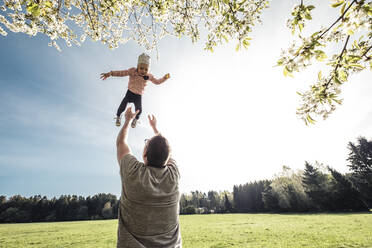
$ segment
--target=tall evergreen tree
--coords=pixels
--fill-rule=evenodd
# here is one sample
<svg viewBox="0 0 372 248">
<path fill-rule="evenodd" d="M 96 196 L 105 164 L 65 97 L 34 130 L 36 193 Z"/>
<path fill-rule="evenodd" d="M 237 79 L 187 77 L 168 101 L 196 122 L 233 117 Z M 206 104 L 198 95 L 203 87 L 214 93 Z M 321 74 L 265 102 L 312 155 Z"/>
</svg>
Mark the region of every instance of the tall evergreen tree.
<svg viewBox="0 0 372 248">
<path fill-rule="evenodd" d="M 208 197 L 210 208 L 210 210 L 217 211 L 219 203 L 219 199 L 218 192 L 214 191 L 209 191 L 208 193 Z"/>
<path fill-rule="evenodd" d="M 313 207 L 317 210 L 323 211 L 326 210 L 331 210 L 329 211 L 335 210 L 335 207 L 330 190 L 331 185 L 330 180 L 327 174 L 322 173 L 318 168 L 316 168 L 306 161 L 305 164 L 305 169 L 303 175 L 302 181 L 305 191 L 312 201 Z"/>
<path fill-rule="evenodd" d="M 262 192 L 262 197 L 264 204 L 265 209 L 272 212 L 276 212 L 280 211 L 279 201 L 278 197 L 276 193 L 273 189 L 271 185 L 268 185 L 265 189 L 263 193 Z"/>
<path fill-rule="evenodd" d="M 224 202 L 225 212 L 230 212 L 231 214 L 232 210 L 232 205 L 229 199 L 228 198 L 227 194 L 225 194 L 224 198 Z"/>
<path fill-rule="evenodd" d="M 368 206 L 363 201 L 360 194 L 357 189 L 353 186 L 352 182 L 345 176 L 340 173 L 334 169 L 328 168 L 332 175 L 334 179 L 334 183 L 332 192 L 334 196 L 333 198 L 337 207 L 337 210 L 345 211 L 346 210 L 355 211 L 368 210 Z"/>
<path fill-rule="evenodd" d="M 263 199 L 263 191 L 267 188 L 271 181 L 267 180 L 258 181 L 247 183 L 243 185 L 234 185 L 233 192 L 234 203 L 234 207 L 237 212 L 262 212 L 266 211 Z"/>
<path fill-rule="evenodd" d="M 368 204 L 369 208 L 372 208 L 372 140 L 368 141 L 365 137 L 359 137 L 356 144 L 351 142 L 348 144 L 348 148 L 350 151 L 347 161 L 349 162 L 348 166 L 352 172 L 352 178 L 358 190 L 361 194 L 365 202 Z"/>
</svg>

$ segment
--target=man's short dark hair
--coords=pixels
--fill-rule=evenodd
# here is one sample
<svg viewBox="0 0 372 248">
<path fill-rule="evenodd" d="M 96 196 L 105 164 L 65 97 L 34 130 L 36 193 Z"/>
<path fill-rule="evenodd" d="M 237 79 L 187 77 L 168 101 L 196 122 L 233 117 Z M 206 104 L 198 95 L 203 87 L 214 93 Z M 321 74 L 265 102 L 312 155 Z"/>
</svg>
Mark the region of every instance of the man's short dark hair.
<svg viewBox="0 0 372 248">
<path fill-rule="evenodd" d="M 149 165 L 157 167 L 161 167 L 164 166 L 169 157 L 171 149 L 170 148 L 168 141 L 165 137 L 160 134 L 159 134 L 150 139 L 150 140 L 148 144 L 146 154 Z"/>
</svg>

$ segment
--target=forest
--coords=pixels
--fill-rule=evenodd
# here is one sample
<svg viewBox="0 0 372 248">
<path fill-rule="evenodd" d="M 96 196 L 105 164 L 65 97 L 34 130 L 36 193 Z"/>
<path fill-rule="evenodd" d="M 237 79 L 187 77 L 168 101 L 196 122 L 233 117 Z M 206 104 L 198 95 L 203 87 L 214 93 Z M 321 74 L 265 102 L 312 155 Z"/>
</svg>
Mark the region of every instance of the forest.
<svg viewBox="0 0 372 248">
<path fill-rule="evenodd" d="M 181 194 L 180 201 L 180 214 L 244 213 L 283 212 L 335 212 L 368 211 L 372 208 L 372 140 L 368 140 L 364 137 L 359 137 L 355 143 L 349 141 L 347 164 L 349 172 L 343 174 L 331 167 L 318 162 L 312 163 L 305 161 L 304 170 L 294 170 L 284 165 L 282 171 L 271 179 L 255 181 L 240 185 L 233 185 L 233 192 L 225 191 L 212 191 L 207 192 L 193 191 L 187 194 Z M 93 196 L 62 195 L 58 198 L 54 197 L 49 199 L 45 196 L 38 195 L 30 197 L 24 197 L 20 195 L 15 195 L 10 197 L 0 196 L 0 223 L 35 222 L 70 221 L 80 220 L 117 219 L 119 202 L 117 195 L 101 193 Z"/>
</svg>

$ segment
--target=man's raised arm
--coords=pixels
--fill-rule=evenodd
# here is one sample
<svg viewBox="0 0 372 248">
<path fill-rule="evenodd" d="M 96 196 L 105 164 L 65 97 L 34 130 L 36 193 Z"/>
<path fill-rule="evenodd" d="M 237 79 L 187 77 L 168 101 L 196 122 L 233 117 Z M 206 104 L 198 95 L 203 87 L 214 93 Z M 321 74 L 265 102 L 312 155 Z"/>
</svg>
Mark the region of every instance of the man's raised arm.
<svg viewBox="0 0 372 248">
<path fill-rule="evenodd" d="M 119 165 L 122 158 L 126 155 L 130 153 L 131 153 L 131 151 L 127 142 L 128 135 L 129 129 L 129 124 L 132 119 L 138 114 L 139 110 L 138 110 L 134 113 L 133 114 L 130 106 L 126 111 L 125 114 L 125 121 L 122 128 L 119 133 L 117 137 L 116 143 L 117 149 L 117 158 Z"/>
<path fill-rule="evenodd" d="M 157 128 L 157 121 L 154 115 L 150 116 L 149 114 L 148 116 L 149 122 L 151 127 L 152 127 L 153 130 L 156 135 L 160 133 Z"/>
</svg>

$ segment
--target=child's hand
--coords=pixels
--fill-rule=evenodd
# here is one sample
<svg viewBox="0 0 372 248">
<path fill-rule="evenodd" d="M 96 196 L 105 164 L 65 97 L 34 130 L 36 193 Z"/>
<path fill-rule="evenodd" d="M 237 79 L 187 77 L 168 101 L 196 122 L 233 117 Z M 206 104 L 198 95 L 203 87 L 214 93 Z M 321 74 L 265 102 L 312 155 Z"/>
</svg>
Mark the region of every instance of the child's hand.
<svg viewBox="0 0 372 248">
<path fill-rule="evenodd" d="M 100 75 L 102 76 L 100 78 L 103 80 L 108 79 L 106 78 L 110 77 L 110 73 L 101 73 Z"/>
<path fill-rule="evenodd" d="M 170 78 L 170 74 L 168 72 L 165 76 L 166 79 L 169 79 Z"/>
</svg>

